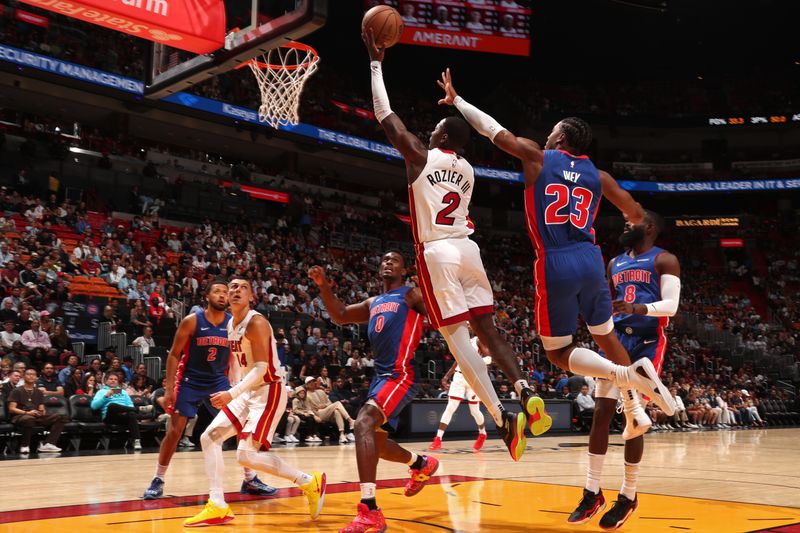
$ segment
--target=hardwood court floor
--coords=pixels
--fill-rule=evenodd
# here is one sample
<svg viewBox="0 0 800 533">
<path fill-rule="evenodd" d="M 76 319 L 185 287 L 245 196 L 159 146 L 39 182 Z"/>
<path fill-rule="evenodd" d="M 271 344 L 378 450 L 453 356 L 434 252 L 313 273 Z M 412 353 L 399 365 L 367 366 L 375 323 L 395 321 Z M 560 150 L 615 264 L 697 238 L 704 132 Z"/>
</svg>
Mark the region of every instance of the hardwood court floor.
<svg viewBox="0 0 800 533">
<path fill-rule="evenodd" d="M 800 429 L 648 434 L 639 487 L 639 508 L 621 531 L 666 532 L 744 532 L 749 531 L 800 532 Z M 529 440 L 528 451 L 519 463 L 512 462 L 496 440 L 490 440 L 480 454 L 471 453 L 472 441 L 448 441 L 437 455 L 443 463 L 436 477 L 419 495 L 410 499 L 401 495 L 406 476 L 405 466 L 380 463 L 378 501 L 387 517 L 390 531 L 407 532 L 457 531 L 574 531 L 564 520 L 580 499 L 586 462 L 586 447 L 586 436 L 555 436 Z M 200 453 L 176 453 L 167 477 L 166 494 L 173 496 L 149 503 L 138 499 L 154 473 L 156 455 L 152 453 L 3 461 L 3 483 L 0 494 L 0 532 L 162 532 L 183 531 L 181 520 L 196 513 L 206 501 L 207 484 Z M 261 478 L 282 488 L 275 497 L 260 499 L 237 494 L 242 475 L 232 452 L 226 452 L 226 492 L 237 518 L 233 523 L 210 531 L 336 531 L 352 518 L 359 497 L 353 445 L 324 447 L 278 448 L 274 451 L 305 470 L 324 469 L 328 475 L 328 494 L 322 516 L 316 523 L 308 520 L 305 499 L 288 483 L 266 476 Z M 620 436 L 614 436 L 606 461 L 602 486 L 610 506 L 621 483 L 623 459 Z M 578 529 L 600 532 L 596 518 Z M 428 442 L 407 445 L 415 451 L 423 451 Z"/>
</svg>

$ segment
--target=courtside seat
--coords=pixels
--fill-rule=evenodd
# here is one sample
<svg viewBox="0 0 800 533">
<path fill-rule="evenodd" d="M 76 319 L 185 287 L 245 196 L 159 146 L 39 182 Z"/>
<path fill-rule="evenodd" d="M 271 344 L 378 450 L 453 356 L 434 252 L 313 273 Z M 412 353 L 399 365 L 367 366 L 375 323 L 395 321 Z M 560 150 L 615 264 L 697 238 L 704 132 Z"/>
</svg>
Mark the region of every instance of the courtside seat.
<svg viewBox="0 0 800 533">
<path fill-rule="evenodd" d="M 160 444 L 160 439 L 159 435 L 165 427 L 165 423 L 156 420 L 156 411 L 149 396 L 132 396 L 131 398 L 135 407 L 139 412 L 138 414 L 140 430 L 143 438 L 148 434 L 152 434 L 156 441 Z"/>
<path fill-rule="evenodd" d="M 46 395 L 44 401 L 45 409 L 47 414 L 62 414 L 67 416 L 70 420 L 65 426 L 62 433 L 69 439 L 70 444 L 77 452 L 79 448 L 81 427 L 79 423 L 71 419 L 68 400 L 62 396 Z"/>
<path fill-rule="evenodd" d="M 68 400 L 71 417 L 71 421 L 79 424 L 79 431 L 75 434 L 77 437 L 77 441 L 72 443 L 73 447 L 79 449 L 81 436 L 86 435 L 94 436 L 99 439 L 105 430 L 105 426 L 100 419 L 100 413 L 92 410 L 91 405 L 92 397 L 88 395 L 73 395 Z"/>
<path fill-rule="evenodd" d="M 14 426 L 10 423 L 7 410 L 7 405 L 1 394 L 0 397 L 0 443 L 0 450 L 4 454 L 16 435 Z"/>
</svg>

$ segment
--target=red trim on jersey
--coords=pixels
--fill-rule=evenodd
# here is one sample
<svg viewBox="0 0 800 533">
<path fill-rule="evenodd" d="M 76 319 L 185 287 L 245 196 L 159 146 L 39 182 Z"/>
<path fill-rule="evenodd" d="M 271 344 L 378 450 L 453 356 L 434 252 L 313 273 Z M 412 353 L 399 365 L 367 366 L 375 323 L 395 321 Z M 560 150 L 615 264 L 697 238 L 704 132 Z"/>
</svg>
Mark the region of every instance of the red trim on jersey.
<svg viewBox="0 0 800 533">
<path fill-rule="evenodd" d="M 267 370 L 262 380 L 266 383 L 271 383 L 276 381 L 279 379 L 276 374 L 276 369 L 274 365 L 274 354 L 272 350 L 273 344 L 271 338 L 267 345 L 267 360 L 268 358 Z M 271 335 L 274 335 L 274 332 L 271 332 Z M 270 326 L 271 329 L 271 323 Z"/>
<path fill-rule="evenodd" d="M 254 440 L 262 444 L 262 449 L 264 446 L 268 450 L 270 446 L 269 438 L 269 431 L 277 414 L 283 385 L 282 382 L 275 382 L 268 385 L 269 388 L 267 402 L 264 411 L 261 416 L 252 435 Z"/>
<path fill-rule="evenodd" d="M 222 410 L 226 415 L 236 429 L 237 433 L 241 433 L 243 428 L 242 424 L 236 416 L 231 412 L 226 405 Z"/>
<path fill-rule="evenodd" d="M 536 216 L 535 193 L 535 185 L 525 189 L 525 202 L 526 220 L 530 239 L 535 250 L 536 258 L 534 262 L 535 314 L 535 325 L 539 335 L 551 336 L 551 331 L 548 308 L 548 299 L 544 258 L 546 253 L 543 246 Z"/>
<path fill-rule="evenodd" d="M 447 154 L 452 154 L 458 156 L 456 157 L 460 157 L 455 151 L 447 149 L 437 148 L 440 151 Z"/>
<path fill-rule="evenodd" d="M 401 340 L 394 369 L 399 375 L 397 379 L 388 380 L 378 393 L 375 399 L 387 418 L 391 415 L 403 399 L 414 382 L 414 371 L 410 364 L 421 338 L 421 332 L 422 316 L 412 310 L 409 310 Z"/>
<path fill-rule="evenodd" d="M 593 226 L 599 212 L 600 203 L 602 200 L 603 195 L 602 194 L 602 185 L 601 188 L 601 192 L 596 205 L 590 228 L 590 233 L 593 239 L 593 244 L 596 244 L 596 235 L 595 230 Z M 604 270 L 605 268 L 605 262 L 604 264 Z M 601 254 L 602 256 L 602 249 Z"/>
<path fill-rule="evenodd" d="M 472 314 L 468 311 L 463 313 L 441 320 L 441 326 L 447 326 L 470 320 L 471 315 Z"/>
<path fill-rule="evenodd" d="M 412 184 L 409 184 L 408 187 L 409 201 L 410 219 L 412 231 L 412 234 L 415 244 L 420 245 L 419 231 L 418 231 L 414 197 Z"/>
<path fill-rule="evenodd" d="M 194 336 L 190 336 L 183 350 L 183 352 L 177 368 L 173 392 L 174 403 L 177 403 L 178 396 L 182 379 L 188 359 L 191 342 Z M 170 415 L 174 413 L 174 404 L 172 409 L 168 410 Z"/>
<path fill-rule="evenodd" d="M 486 314 L 493 314 L 494 310 L 493 304 L 488 306 L 483 306 L 479 307 L 471 308 L 469 310 L 470 317 L 474 317 Z"/>
<path fill-rule="evenodd" d="M 572 154 L 567 151 L 559 149 L 558 151 L 570 157 L 580 159 L 589 159 L 588 155 L 576 155 Z"/>
<path fill-rule="evenodd" d="M 653 365 L 655 368 L 657 375 L 660 375 L 663 366 L 665 353 L 667 346 L 667 338 L 665 334 L 664 326 L 659 326 L 658 330 L 658 334 L 659 338 L 656 348 L 656 353 L 653 360 Z"/>
<path fill-rule="evenodd" d="M 434 328 L 438 329 L 443 325 L 441 311 L 432 289 L 431 278 L 424 257 L 424 243 L 416 245 L 417 252 L 416 256 L 417 262 L 418 277 L 422 291 L 423 300 L 427 308 L 429 320 Z"/>
</svg>

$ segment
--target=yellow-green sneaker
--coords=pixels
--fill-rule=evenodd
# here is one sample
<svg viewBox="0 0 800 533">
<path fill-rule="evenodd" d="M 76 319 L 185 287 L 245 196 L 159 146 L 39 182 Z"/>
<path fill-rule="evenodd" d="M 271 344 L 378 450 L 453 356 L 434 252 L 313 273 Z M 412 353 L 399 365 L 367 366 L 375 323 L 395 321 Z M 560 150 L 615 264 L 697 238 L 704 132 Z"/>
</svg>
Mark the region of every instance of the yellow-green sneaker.
<svg viewBox="0 0 800 533">
<path fill-rule="evenodd" d="M 201 512 L 194 516 L 185 520 L 183 524 L 186 527 L 196 527 L 216 525 L 220 525 L 232 521 L 235 517 L 229 505 L 227 505 L 223 508 L 216 506 L 210 499 L 204 508 Z"/>
<path fill-rule="evenodd" d="M 309 483 L 299 486 L 308 499 L 310 516 L 313 520 L 317 519 L 321 512 L 324 502 L 326 487 L 326 474 L 323 472 L 311 472 L 312 479 Z"/>
</svg>

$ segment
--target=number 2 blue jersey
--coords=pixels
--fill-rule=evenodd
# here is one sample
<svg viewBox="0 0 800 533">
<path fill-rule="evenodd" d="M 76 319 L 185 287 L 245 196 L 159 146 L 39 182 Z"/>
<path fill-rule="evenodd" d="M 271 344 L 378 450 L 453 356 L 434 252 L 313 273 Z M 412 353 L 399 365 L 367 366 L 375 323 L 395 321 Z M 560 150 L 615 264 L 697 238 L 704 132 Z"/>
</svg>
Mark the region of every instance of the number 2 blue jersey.
<svg viewBox="0 0 800 533">
<path fill-rule="evenodd" d="M 654 247 L 640 255 L 633 257 L 627 253 L 622 254 L 614 258 L 610 268 L 611 280 L 615 290 L 615 300 L 623 300 L 629 303 L 646 304 L 661 300 L 660 276 L 655 267 L 655 260 L 664 250 L 658 247 Z M 631 328 L 634 334 L 641 335 L 648 332 L 654 332 L 660 327 L 666 326 L 668 322 L 668 317 L 654 317 L 630 314 L 630 315 L 614 315 L 615 326 L 620 329 Z"/>
<path fill-rule="evenodd" d="M 594 231 L 592 227 L 602 195 L 602 190 L 599 172 L 587 156 L 575 156 L 561 150 L 544 150 L 543 166 L 539 175 L 533 185 L 525 189 L 525 207 L 528 230 L 531 240 L 536 251 L 567 247 L 577 243 L 587 242 L 591 244 L 595 242 Z"/>
<path fill-rule="evenodd" d="M 213 384 L 218 382 L 227 375 L 230 352 L 227 331 L 227 326 L 231 318 L 231 314 L 225 313 L 225 317 L 221 324 L 215 326 L 208 321 L 203 311 L 195 314 L 197 318 L 195 330 L 184 349 L 178 369 L 178 382 L 182 381 L 200 384 Z"/>
<path fill-rule="evenodd" d="M 406 304 L 405 297 L 410 288 L 404 286 L 376 296 L 370 306 L 370 317 L 368 325 L 368 335 L 374 356 L 376 375 L 381 376 L 387 375 L 400 376 L 412 381 L 416 375 L 415 368 L 414 353 L 420 341 L 422 332 L 422 316 Z"/>
</svg>

